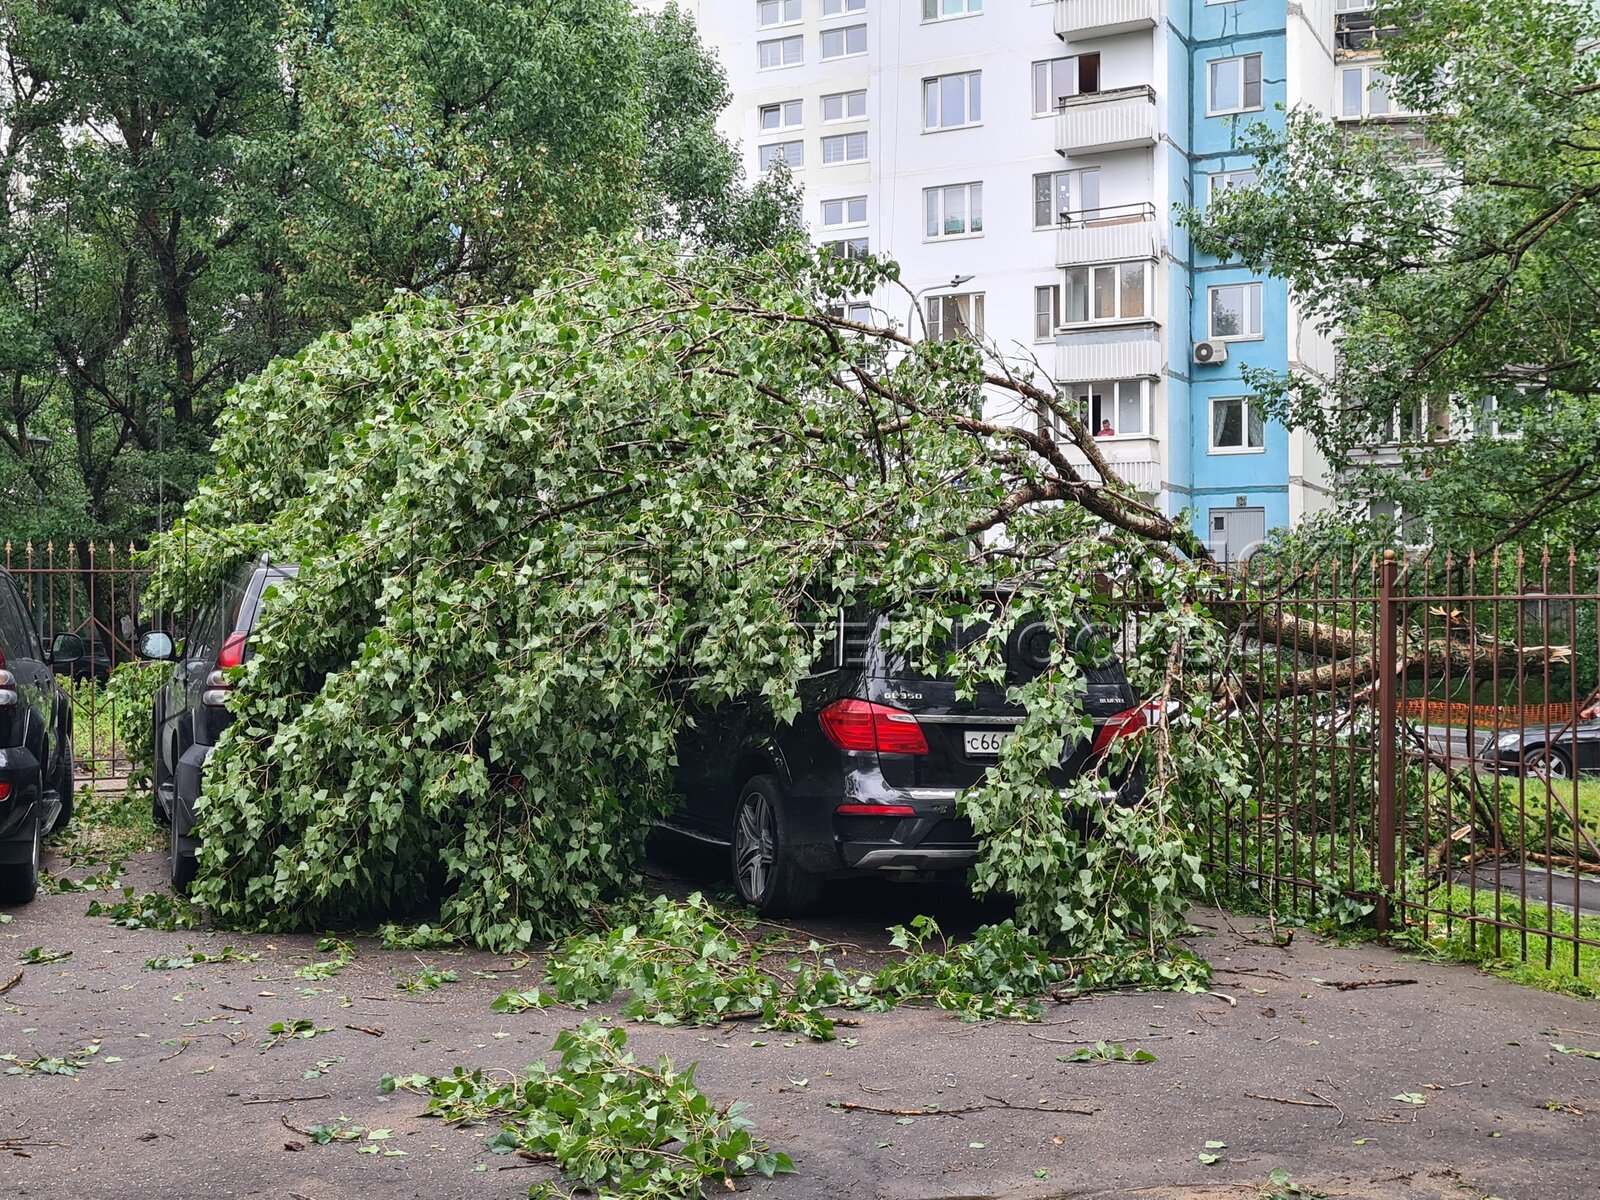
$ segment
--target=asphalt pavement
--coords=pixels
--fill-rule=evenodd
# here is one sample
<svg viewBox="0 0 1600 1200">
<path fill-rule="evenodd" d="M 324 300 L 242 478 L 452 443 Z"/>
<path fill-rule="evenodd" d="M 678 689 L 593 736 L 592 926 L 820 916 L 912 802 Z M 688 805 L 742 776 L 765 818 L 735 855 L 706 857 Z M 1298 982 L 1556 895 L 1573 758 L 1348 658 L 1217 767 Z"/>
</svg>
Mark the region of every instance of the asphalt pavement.
<svg viewBox="0 0 1600 1200">
<path fill-rule="evenodd" d="M 1600 1059 L 1553 1048 L 1600 1051 L 1600 1005 L 1520 988 L 1465 967 L 1418 962 L 1375 946 L 1334 946 L 1302 933 L 1281 949 L 1248 919 L 1200 909 L 1192 944 L 1215 964 L 1214 991 L 1200 995 L 1126 993 L 1050 1005 L 1044 1023 L 966 1025 L 936 1010 L 865 1014 L 834 1043 L 813 1043 L 735 1023 L 703 1029 L 626 1026 L 640 1057 L 699 1063 L 698 1083 L 720 1103 L 742 1098 L 770 1144 L 794 1156 L 797 1175 L 747 1184 L 751 1197 L 913 1200 L 1260 1197 L 1275 1167 L 1330 1197 L 1592 1200 L 1600 1193 Z M 518 1198 L 550 1168 L 485 1153 L 486 1129 L 453 1128 L 424 1117 L 416 1096 L 379 1093 L 380 1076 L 472 1065 L 516 1070 L 545 1053 L 558 1030 L 616 1007 L 497 1016 L 489 1007 L 501 990 L 537 983 L 541 959 L 472 952 L 387 952 L 361 937 L 353 964 L 320 984 L 295 977 L 296 968 L 321 958 L 313 935 L 243 936 L 221 932 L 126 930 L 85 914 L 90 895 L 45 895 L 0 926 L 0 954 L 14 960 L 36 946 L 72 953 L 56 962 L 0 966 L 0 980 L 23 973 L 3 996 L 0 1053 L 85 1063 L 74 1075 L 23 1073 L 0 1078 L 0 1143 L 10 1152 L 0 1194 L 29 1197 L 332 1200 L 361 1197 Z M 869 968 L 888 951 L 884 926 L 929 907 L 952 929 L 981 918 L 983 910 L 949 895 L 886 887 L 837 890 L 831 908 L 805 923 L 812 934 L 846 943 L 841 963 Z M 1093 1065 L 1061 1061 L 1098 1040 L 1153 1052 L 1154 1063 Z M 257 960 L 153 970 L 148 959 L 229 945 Z M 338 1121 L 391 1131 L 381 1142 L 316 1144 L 303 1131 Z M 460 975 L 433 994 L 409 994 L 396 986 L 426 965 Z M 299 1019 L 327 1032 L 270 1046 L 269 1025 Z M 159 887 L 161 862 L 148 855 L 129 864 L 129 882 L 143 890 Z M 961 1115 L 896 1115 L 937 1106 Z M 656 882 L 679 892 L 693 882 L 674 877 Z M 362 1143 L 404 1153 L 360 1153 Z"/>
</svg>

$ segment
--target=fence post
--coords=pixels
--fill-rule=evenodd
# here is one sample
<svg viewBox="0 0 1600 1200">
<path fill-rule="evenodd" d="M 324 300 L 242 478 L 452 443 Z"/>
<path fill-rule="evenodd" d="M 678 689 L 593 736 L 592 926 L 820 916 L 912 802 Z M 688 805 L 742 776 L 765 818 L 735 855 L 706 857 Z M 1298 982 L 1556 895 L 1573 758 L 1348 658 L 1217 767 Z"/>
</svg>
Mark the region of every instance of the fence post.
<svg viewBox="0 0 1600 1200">
<path fill-rule="evenodd" d="M 1392 549 L 1384 552 L 1381 570 L 1381 590 L 1378 617 L 1378 714 L 1377 725 L 1378 761 L 1378 864 L 1381 888 L 1376 905 L 1377 928 L 1380 933 L 1389 932 L 1391 922 L 1390 898 L 1396 883 L 1396 853 L 1397 819 L 1396 805 L 1398 722 L 1396 555 Z"/>
</svg>

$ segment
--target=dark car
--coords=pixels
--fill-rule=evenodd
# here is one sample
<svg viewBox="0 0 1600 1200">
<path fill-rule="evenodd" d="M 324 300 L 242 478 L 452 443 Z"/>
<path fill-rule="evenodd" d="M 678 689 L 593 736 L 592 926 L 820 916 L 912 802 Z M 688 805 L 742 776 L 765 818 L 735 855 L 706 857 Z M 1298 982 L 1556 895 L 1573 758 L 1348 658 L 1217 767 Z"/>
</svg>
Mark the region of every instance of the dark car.
<svg viewBox="0 0 1600 1200">
<path fill-rule="evenodd" d="M 52 658 L 68 663 L 82 652 L 82 641 L 70 633 L 57 638 L 53 651 L 45 648 L 10 573 L 0 568 L 0 903 L 26 903 L 37 891 L 43 836 L 66 825 L 72 815 L 74 779 L 71 705 L 52 672 Z"/>
<path fill-rule="evenodd" d="M 90 679 L 102 684 L 107 682 L 114 665 L 111 654 L 101 641 L 92 637 L 83 640 L 84 651 L 75 658 L 67 658 L 56 652 L 52 666 L 55 674 L 67 677 L 74 681 Z M 57 648 L 64 637 L 77 637 L 81 635 L 61 634 L 55 640 Z"/>
<path fill-rule="evenodd" d="M 1480 758 L 1486 768 L 1499 772 L 1569 779 L 1576 772 L 1600 772 L 1600 720 L 1589 718 L 1567 725 L 1533 726 L 1500 732 L 1488 741 Z"/>
<path fill-rule="evenodd" d="M 826 879 L 875 873 L 910 881 L 960 874 L 979 854 L 971 825 L 957 813 L 957 796 L 997 763 L 1001 741 L 1023 721 L 1023 710 L 1006 702 L 1002 689 L 986 685 L 970 700 L 958 699 L 956 683 L 919 674 L 883 647 L 886 619 L 871 617 L 840 623 L 828 652 L 800 688 L 801 712 L 790 725 L 774 722 L 759 704 L 725 706 L 702 716 L 678 739 L 677 787 L 684 801 L 663 825 L 688 837 L 729 847 L 735 884 L 742 900 L 771 916 L 802 910 L 819 896 Z M 1093 766 L 1115 737 L 1144 728 L 1146 718 L 1119 664 L 1103 657 L 1099 666 L 1085 665 L 1086 710 L 1093 720 L 1094 735 L 1065 747 L 1056 782 L 1065 782 Z M 1012 634 L 1005 651 L 1008 683 L 1025 682 L 1048 664 L 1053 641 L 1036 626 Z M 1142 795 L 1142 778 L 1136 772 L 1108 780 L 1104 801 L 1132 803 Z"/>
<path fill-rule="evenodd" d="M 271 562 L 265 555 L 243 567 L 223 588 L 221 594 L 196 615 L 181 648 L 166 633 L 150 632 L 140 638 L 141 657 L 175 662 L 168 679 L 155 696 L 152 708 L 153 818 L 170 827 L 169 860 L 171 881 L 176 891 L 185 892 L 195 876 L 198 841 L 192 834 L 195 808 L 205 767 L 219 738 L 233 718 L 225 705 L 231 686 L 226 672 L 245 661 L 248 637 L 259 618 L 268 589 L 296 575 L 296 566 Z"/>
</svg>

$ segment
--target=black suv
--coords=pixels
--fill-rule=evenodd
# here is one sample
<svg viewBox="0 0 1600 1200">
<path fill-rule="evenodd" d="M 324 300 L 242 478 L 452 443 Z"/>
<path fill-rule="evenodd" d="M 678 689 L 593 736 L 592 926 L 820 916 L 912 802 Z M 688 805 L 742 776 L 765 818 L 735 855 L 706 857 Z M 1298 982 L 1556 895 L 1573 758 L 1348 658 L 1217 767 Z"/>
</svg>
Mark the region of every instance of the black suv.
<svg viewBox="0 0 1600 1200">
<path fill-rule="evenodd" d="M 758 704 L 726 706 L 703 715 L 678 739 L 676 781 L 682 806 L 661 824 L 672 832 L 730 847 L 735 884 L 742 899 L 767 915 L 793 913 L 814 902 L 828 878 L 874 873 L 916 881 L 961 873 L 979 852 L 970 824 L 957 814 L 956 797 L 997 763 L 1001 742 L 1024 718 L 997 687 L 983 687 L 971 701 L 958 700 L 956 683 L 919 674 L 884 648 L 885 617 L 841 618 L 830 649 L 800 688 L 801 711 L 792 724 L 777 724 Z M 1084 665 L 1086 712 L 1093 718 L 1094 736 L 1066 747 L 1057 778 L 1062 783 L 1092 767 L 1116 737 L 1143 729 L 1147 720 L 1120 665 L 1103 651 L 1096 665 Z M 1005 649 L 1008 684 L 1024 682 L 1047 666 L 1054 641 L 1041 625 L 1023 625 L 1011 634 Z M 1142 776 L 1135 771 L 1107 780 L 1106 803 L 1135 803 L 1143 794 Z"/>
<path fill-rule="evenodd" d="M 145 633 L 138 648 L 142 658 L 175 662 L 168 679 L 156 694 L 152 707 L 153 818 L 170 826 L 170 876 L 174 889 L 185 892 L 195 876 L 198 839 L 191 836 L 204 768 L 219 738 L 233 718 L 225 705 L 231 685 L 226 672 L 245 661 L 248 637 L 257 622 L 268 589 L 296 575 L 296 566 L 271 562 L 266 555 L 246 565 L 194 619 L 180 649 L 165 632 Z"/>
<path fill-rule="evenodd" d="M 51 661 L 69 664 L 83 655 L 83 643 L 76 634 L 61 634 L 50 651 L 45 648 L 10 573 L 0 568 L 0 903 L 24 903 L 32 900 L 37 890 L 43 836 L 65 826 L 72 815 L 74 780 L 72 740 L 73 720 L 70 700 L 56 682 Z"/>
</svg>

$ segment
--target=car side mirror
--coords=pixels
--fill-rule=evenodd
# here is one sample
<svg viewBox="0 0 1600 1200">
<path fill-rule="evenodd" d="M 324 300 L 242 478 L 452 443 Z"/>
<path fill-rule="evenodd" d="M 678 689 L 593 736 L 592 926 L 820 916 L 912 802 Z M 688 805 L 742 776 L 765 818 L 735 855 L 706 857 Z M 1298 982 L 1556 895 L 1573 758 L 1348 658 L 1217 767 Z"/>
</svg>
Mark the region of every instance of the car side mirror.
<svg viewBox="0 0 1600 1200">
<path fill-rule="evenodd" d="M 175 646 L 172 639 L 168 634 L 158 631 L 152 631 L 144 634 L 139 638 L 138 653 L 141 658 L 150 660 L 163 661 L 171 659 L 174 655 Z"/>
<path fill-rule="evenodd" d="M 66 664 L 75 662 L 86 656 L 85 644 L 79 635 L 68 633 L 56 635 L 51 648 L 51 662 L 57 664 Z"/>
</svg>

